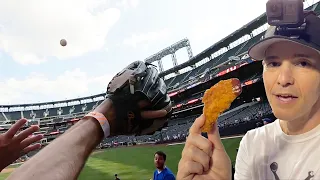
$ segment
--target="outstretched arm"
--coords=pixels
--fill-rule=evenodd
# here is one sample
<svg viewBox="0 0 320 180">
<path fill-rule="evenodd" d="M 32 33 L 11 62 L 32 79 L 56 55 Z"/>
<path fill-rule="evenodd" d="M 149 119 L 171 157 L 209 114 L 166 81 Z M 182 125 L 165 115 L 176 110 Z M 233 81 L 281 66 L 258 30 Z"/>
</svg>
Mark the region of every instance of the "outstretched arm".
<svg viewBox="0 0 320 180">
<path fill-rule="evenodd" d="M 158 75 L 156 68 L 147 63 L 140 61 L 136 61 L 128 66 L 114 77 L 109 83 L 107 89 L 108 98 L 99 105 L 94 111 L 103 114 L 107 119 L 109 126 L 108 127 L 105 118 L 98 118 L 101 122 L 101 124 L 93 118 L 82 119 L 61 136 L 55 140 L 20 167 L 9 177 L 9 180 L 16 179 L 22 180 L 26 179 L 67 180 L 76 179 L 84 165 L 88 157 L 95 147 L 100 143 L 104 136 L 102 128 L 111 132 L 105 132 L 106 135 L 110 135 L 142 134 L 152 133 L 165 125 L 168 113 L 171 113 L 172 107 L 171 101 L 168 95 L 164 81 Z"/>
<path fill-rule="evenodd" d="M 9 176 L 8 180 L 27 180 L 31 179 L 62 180 L 67 180 L 76 179 L 81 171 L 89 155 L 100 142 L 103 138 L 103 132 L 101 126 L 97 120 L 90 118 L 92 119 L 81 120 L 43 149 L 16 170 Z M 107 99 L 99 105 L 95 110 L 95 112 L 99 112 L 105 115 L 110 125 L 111 132 L 113 132 L 115 119 L 114 108 L 111 100 Z M 154 111 L 146 111 L 140 113 L 143 119 L 150 119 L 163 117 L 167 114 L 166 110 L 156 110 Z M 147 105 L 142 100 L 139 104 L 140 108 L 141 108 Z"/>
<path fill-rule="evenodd" d="M 67 180 L 76 179 L 84 165 L 88 157 L 93 150 L 100 142 L 103 138 L 103 132 L 100 125 L 98 121 L 92 118 L 85 120 L 81 120 L 77 123 L 71 128 L 58 138 L 51 143 L 29 160 L 11 174 L 8 179 L 11 180 L 19 179 L 20 180 L 35 179 L 58 180 Z M 106 100 L 95 110 L 99 112 L 103 111 L 107 115 L 111 106 L 111 101 Z"/>
</svg>

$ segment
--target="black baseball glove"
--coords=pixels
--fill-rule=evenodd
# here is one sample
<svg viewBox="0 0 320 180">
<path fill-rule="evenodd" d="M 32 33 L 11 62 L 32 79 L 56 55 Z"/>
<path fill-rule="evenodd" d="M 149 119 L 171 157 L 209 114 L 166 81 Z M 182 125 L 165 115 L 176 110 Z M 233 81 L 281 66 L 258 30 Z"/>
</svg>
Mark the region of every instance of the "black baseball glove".
<svg viewBox="0 0 320 180">
<path fill-rule="evenodd" d="M 125 68 L 112 79 L 108 85 L 106 97 L 112 100 L 115 110 L 116 120 L 113 122 L 114 130 L 111 130 L 111 135 L 121 134 L 126 135 L 130 134 L 139 135 L 151 134 L 160 129 L 166 126 L 172 110 L 172 106 L 170 98 L 167 93 L 167 88 L 162 78 L 160 78 L 157 69 L 151 64 L 140 61 L 136 61 Z M 165 117 L 154 119 L 142 119 L 141 112 L 146 110 L 152 111 L 159 110 L 166 110 L 167 114 Z M 147 102 L 148 106 L 143 109 L 137 105 L 142 101 Z"/>
</svg>

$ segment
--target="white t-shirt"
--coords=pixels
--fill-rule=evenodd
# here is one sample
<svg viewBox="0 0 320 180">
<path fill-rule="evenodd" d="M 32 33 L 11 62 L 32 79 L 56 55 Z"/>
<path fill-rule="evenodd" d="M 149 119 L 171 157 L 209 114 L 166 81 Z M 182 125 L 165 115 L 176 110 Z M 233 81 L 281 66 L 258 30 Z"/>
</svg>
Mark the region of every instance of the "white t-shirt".
<svg viewBox="0 0 320 180">
<path fill-rule="evenodd" d="M 320 180 L 320 124 L 309 132 L 299 135 L 286 135 L 281 129 L 279 120 L 259 128 L 248 131 L 241 141 L 236 160 L 235 171 L 235 180 L 248 180 L 250 179 L 255 180 L 292 180 L 296 179 L 307 180 Z"/>
</svg>

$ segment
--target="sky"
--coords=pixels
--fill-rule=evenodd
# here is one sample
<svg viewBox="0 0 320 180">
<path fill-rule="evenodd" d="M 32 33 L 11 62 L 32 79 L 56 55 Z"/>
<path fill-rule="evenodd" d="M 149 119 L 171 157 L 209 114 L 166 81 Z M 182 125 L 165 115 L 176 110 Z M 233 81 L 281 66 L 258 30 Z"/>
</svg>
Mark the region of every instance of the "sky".
<svg viewBox="0 0 320 180">
<path fill-rule="evenodd" d="M 138 60 L 143 60 L 148 57 L 184 38 L 188 38 L 194 55 L 199 53 L 252 20 L 265 12 L 265 5 L 268 0 L 225 0 L 221 1 L 213 0 L 30 0 L 26 1 L 14 0 L 0 0 L 0 105 L 47 102 L 89 96 L 105 92 L 108 83 L 114 75 L 132 62 Z M 184 48 L 176 52 L 177 59 L 179 64 L 188 60 L 187 50 Z M 171 56 L 163 57 L 164 69 L 172 68 Z M 64 48 L 60 44 L 60 39 L 66 39 L 68 44 Z M 317 2 L 317 0 L 307 0 L 307 4 Z"/>
</svg>

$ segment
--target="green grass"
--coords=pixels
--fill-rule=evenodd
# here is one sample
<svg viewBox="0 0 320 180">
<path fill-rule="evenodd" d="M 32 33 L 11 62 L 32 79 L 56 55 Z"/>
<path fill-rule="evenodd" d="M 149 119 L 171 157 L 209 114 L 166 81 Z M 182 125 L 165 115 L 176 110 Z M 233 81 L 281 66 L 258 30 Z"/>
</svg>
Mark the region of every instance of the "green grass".
<svg viewBox="0 0 320 180">
<path fill-rule="evenodd" d="M 239 146 L 239 144 L 241 140 L 241 138 L 234 138 L 230 139 L 222 140 L 222 141 L 227 152 L 231 160 L 233 165 L 234 165 L 236 157 L 237 152 L 236 150 Z"/>
<path fill-rule="evenodd" d="M 8 168 L 16 168 L 20 166 L 20 164 L 17 164 L 13 165 L 9 165 Z"/>
<path fill-rule="evenodd" d="M 167 160 L 166 165 L 176 174 L 178 166 L 177 166 L 179 161 L 181 157 L 181 152 L 184 146 L 185 145 L 175 145 L 173 146 L 162 146 L 140 147 L 123 148 L 113 149 L 109 149 L 103 152 L 92 155 L 87 162 L 85 167 L 80 175 L 79 180 L 84 180 L 93 179 L 98 180 L 109 179 L 113 179 L 116 172 L 119 175 L 120 179 L 148 179 L 152 178 L 153 172 L 155 169 L 153 162 L 154 153 L 159 150 L 164 151 L 167 155 Z M 223 143 L 233 163 L 234 163 L 236 155 L 236 148 L 238 148 L 241 138 L 236 138 L 230 139 L 223 140 Z"/>
<path fill-rule="evenodd" d="M 166 165 L 176 174 L 177 170 L 177 166 L 179 161 L 181 157 L 181 152 L 184 146 L 185 145 L 175 145 L 173 146 L 155 146 L 141 147 L 119 148 L 108 149 L 104 151 L 91 155 L 86 164 L 79 177 L 79 180 L 90 180 L 92 179 L 97 180 L 114 179 L 114 174 L 117 173 L 122 180 L 129 179 L 148 179 L 152 178 L 153 172 L 155 169 L 153 162 L 154 153 L 159 150 L 164 151 L 167 155 L 167 160 Z M 236 148 L 238 148 L 241 138 L 236 138 L 232 139 L 223 140 L 223 143 L 233 163 L 235 161 L 236 153 Z M 5 179 L 9 174 L 0 174 L 0 180 Z"/>
<path fill-rule="evenodd" d="M 0 180 L 2 180 L 6 179 L 9 175 L 11 173 L 0 173 Z"/>
<path fill-rule="evenodd" d="M 79 180 L 96 179 L 96 180 L 103 179 L 110 179 L 114 178 L 114 174 L 119 174 L 120 179 L 151 179 L 154 169 L 153 161 L 154 153 L 159 150 L 165 151 L 168 157 L 167 164 L 170 169 L 175 172 L 177 171 L 177 163 L 181 157 L 181 151 L 184 145 L 176 145 L 174 146 L 161 146 L 139 147 L 124 148 L 110 149 L 100 153 L 91 156 L 86 165 L 84 169 L 80 175 Z M 99 176 L 95 175 L 98 170 L 98 175 Z"/>
</svg>

